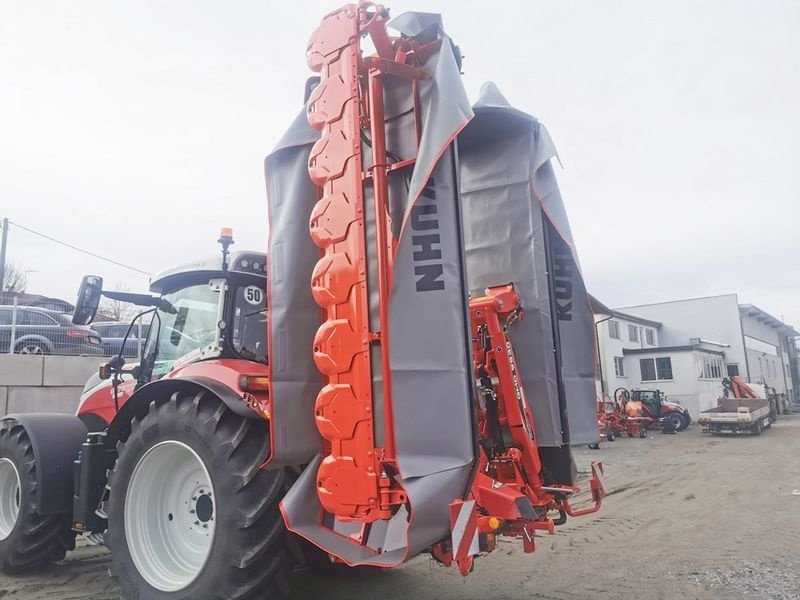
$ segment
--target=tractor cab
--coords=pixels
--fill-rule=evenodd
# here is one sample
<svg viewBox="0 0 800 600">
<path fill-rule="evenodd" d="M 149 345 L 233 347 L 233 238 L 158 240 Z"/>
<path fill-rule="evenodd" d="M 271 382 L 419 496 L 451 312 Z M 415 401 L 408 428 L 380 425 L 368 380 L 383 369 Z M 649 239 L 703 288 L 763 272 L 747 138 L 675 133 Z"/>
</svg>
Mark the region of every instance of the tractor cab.
<svg viewBox="0 0 800 600">
<path fill-rule="evenodd" d="M 657 420 L 661 415 L 661 408 L 664 398 L 664 394 L 659 390 L 631 390 L 631 400 L 641 402 L 645 415 Z"/>
<path fill-rule="evenodd" d="M 230 267 L 223 269 L 219 257 L 178 267 L 160 274 L 151 282 L 150 291 L 159 294 L 160 303 L 153 312 L 151 329 L 143 352 L 140 382 L 144 383 L 162 377 L 175 368 L 192 362 L 214 358 L 234 358 L 267 363 L 266 292 L 265 253 L 239 252 L 230 255 Z"/>
<path fill-rule="evenodd" d="M 224 250 L 220 255 L 171 268 L 156 275 L 151 281 L 149 295 L 102 290 L 102 278 L 95 276 L 83 277 L 73 321 L 88 324 L 94 318 L 101 297 L 147 307 L 133 319 L 118 355 L 111 358 L 87 384 L 81 399 L 79 414 L 98 415 L 107 423 L 136 389 L 190 364 L 213 359 L 237 359 L 264 364 L 268 363 L 266 311 L 266 257 L 264 253 L 247 251 L 229 252 L 227 247 L 233 242 L 229 232 L 223 231 L 220 241 Z M 125 346 L 138 323 L 143 321 L 150 326 L 139 364 L 126 366 L 124 357 Z M 109 394 L 101 391 L 113 385 L 114 404 L 109 403 Z"/>
</svg>

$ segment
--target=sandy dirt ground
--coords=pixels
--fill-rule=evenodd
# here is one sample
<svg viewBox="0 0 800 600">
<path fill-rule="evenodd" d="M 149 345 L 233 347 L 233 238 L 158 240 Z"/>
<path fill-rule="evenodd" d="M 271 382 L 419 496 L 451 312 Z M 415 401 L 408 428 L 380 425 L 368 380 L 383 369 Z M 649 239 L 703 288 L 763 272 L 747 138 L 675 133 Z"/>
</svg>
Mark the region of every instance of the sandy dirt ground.
<svg viewBox="0 0 800 600">
<path fill-rule="evenodd" d="M 579 469 L 586 475 L 591 460 L 603 459 L 610 493 L 600 514 L 572 520 L 551 536 L 539 536 L 537 553 L 525 555 L 519 542 L 503 541 L 496 552 L 477 561 L 473 575 L 463 579 L 456 570 L 443 568 L 422 556 L 402 568 L 367 578 L 329 579 L 301 573 L 294 580 L 294 598 L 414 600 L 642 599 L 800 599 L 800 415 L 785 417 L 760 437 L 727 438 L 702 435 L 696 425 L 678 435 L 651 434 L 648 439 L 622 439 L 601 445 L 601 450 L 577 449 Z M 25 577 L 0 576 L 0 599 L 106 600 L 119 597 L 109 572 L 110 558 L 104 549 L 84 546 L 45 572 Z"/>
</svg>

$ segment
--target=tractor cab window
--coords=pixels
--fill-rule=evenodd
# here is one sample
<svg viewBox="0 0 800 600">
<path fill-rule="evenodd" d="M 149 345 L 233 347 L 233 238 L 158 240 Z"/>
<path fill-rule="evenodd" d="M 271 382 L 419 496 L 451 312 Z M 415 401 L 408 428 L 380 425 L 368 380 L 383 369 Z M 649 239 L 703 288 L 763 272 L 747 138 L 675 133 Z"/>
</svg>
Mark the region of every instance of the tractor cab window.
<svg viewBox="0 0 800 600">
<path fill-rule="evenodd" d="M 219 294 L 206 283 L 181 289 L 163 296 L 174 308 L 174 312 L 158 309 L 152 323 L 151 330 L 145 351 L 146 363 L 152 366 L 152 378 L 157 379 L 170 371 L 177 360 L 194 352 L 198 352 L 216 339 Z"/>
<path fill-rule="evenodd" d="M 257 285 L 245 285 L 234 288 L 233 297 L 231 345 L 236 353 L 243 358 L 263 363 L 267 363 L 267 326 L 266 295 L 264 289 Z"/>
<path fill-rule="evenodd" d="M 657 402 L 658 400 L 656 392 L 648 390 L 649 391 L 641 391 L 639 400 L 650 403 Z"/>
</svg>

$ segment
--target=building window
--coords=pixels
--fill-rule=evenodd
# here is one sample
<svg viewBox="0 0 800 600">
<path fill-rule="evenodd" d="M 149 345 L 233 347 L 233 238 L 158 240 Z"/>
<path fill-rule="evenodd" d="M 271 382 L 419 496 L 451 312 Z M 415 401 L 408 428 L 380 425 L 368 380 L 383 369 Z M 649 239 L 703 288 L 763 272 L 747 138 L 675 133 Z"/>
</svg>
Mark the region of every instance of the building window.
<svg viewBox="0 0 800 600">
<path fill-rule="evenodd" d="M 612 339 L 620 339 L 619 321 L 610 320 L 608 325 L 609 333 L 609 337 Z"/>
<path fill-rule="evenodd" d="M 653 346 L 655 345 L 655 339 L 654 330 L 650 329 L 646 329 L 645 331 L 646 341 L 647 344 Z"/>
<path fill-rule="evenodd" d="M 673 376 L 670 357 L 664 357 L 660 358 L 655 358 L 657 374 L 659 380 L 672 380 Z"/>
<path fill-rule="evenodd" d="M 726 367 L 727 376 L 730 377 L 739 376 L 739 365 L 737 364 L 727 364 Z"/>
<path fill-rule="evenodd" d="M 721 357 L 704 354 L 700 356 L 696 355 L 696 364 L 698 367 L 698 379 L 721 379 L 723 376 L 723 363 Z M 731 366 L 735 367 L 738 374 L 738 365 L 728 365 L 729 370 Z"/>
<path fill-rule="evenodd" d="M 638 342 L 639 340 L 639 334 L 637 326 L 628 324 L 628 326 L 629 340 L 633 342 Z"/>
<path fill-rule="evenodd" d="M 614 357 L 615 376 L 620 377 L 625 377 L 623 359 L 623 357 Z"/>
<path fill-rule="evenodd" d="M 641 381 L 656 381 L 656 373 L 654 359 L 650 358 L 648 359 L 640 359 Z"/>
<path fill-rule="evenodd" d="M 661 357 L 659 358 L 654 358 L 640 359 L 641 381 L 669 380 L 673 380 L 673 375 L 670 357 Z"/>
</svg>

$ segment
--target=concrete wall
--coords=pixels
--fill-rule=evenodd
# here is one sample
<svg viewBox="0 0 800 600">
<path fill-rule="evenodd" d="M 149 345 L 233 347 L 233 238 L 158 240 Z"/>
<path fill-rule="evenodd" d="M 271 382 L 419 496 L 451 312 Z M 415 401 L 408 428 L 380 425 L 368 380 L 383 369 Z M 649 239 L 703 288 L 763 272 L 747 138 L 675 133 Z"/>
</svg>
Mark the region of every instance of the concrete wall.
<svg viewBox="0 0 800 600">
<path fill-rule="evenodd" d="M 0 358 L 0 414 L 24 412 L 48 412 L 75 413 L 85 382 L 105 360 L 101 357 L 34 356 L 2 354 Z"/>
</svg>

